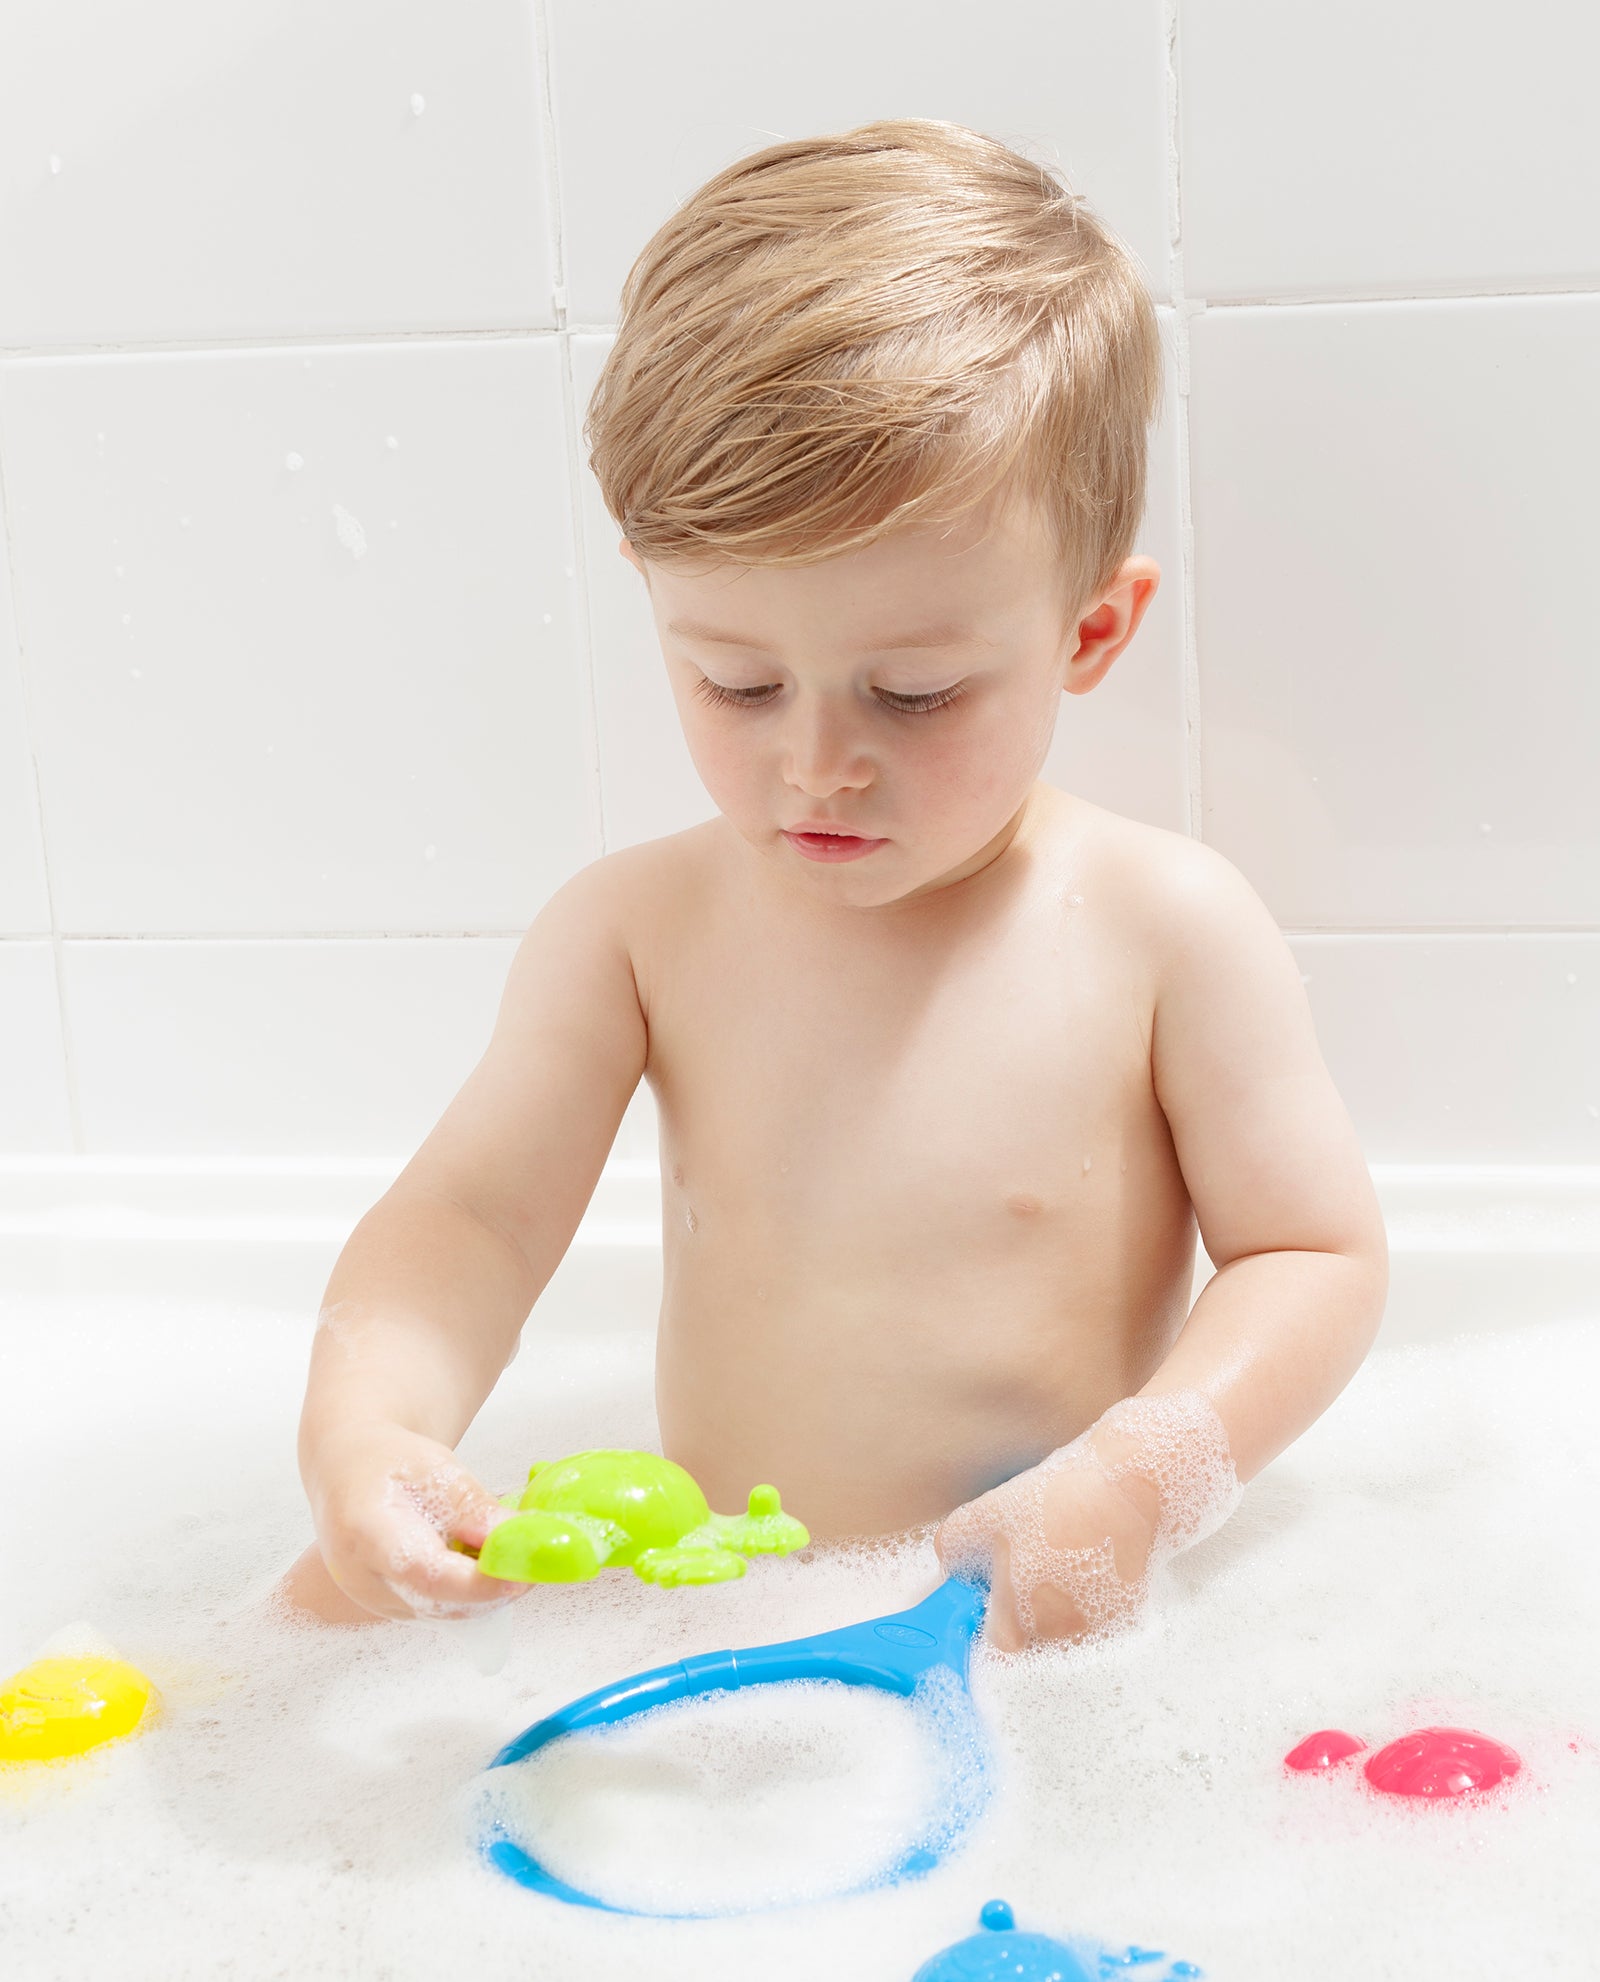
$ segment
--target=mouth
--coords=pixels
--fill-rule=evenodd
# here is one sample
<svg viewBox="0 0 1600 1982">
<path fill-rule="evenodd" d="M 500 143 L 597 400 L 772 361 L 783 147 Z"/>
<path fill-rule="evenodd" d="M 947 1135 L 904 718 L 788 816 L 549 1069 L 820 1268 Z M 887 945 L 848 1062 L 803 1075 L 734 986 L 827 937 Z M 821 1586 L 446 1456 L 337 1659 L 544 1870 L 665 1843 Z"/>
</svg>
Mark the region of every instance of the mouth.
<svg viewBox="0 0 1600 1982">
<path fill-rule="evenodd" d="M 828 861 L 850 860 L 864 855 L 888 843 L 883 839 L 871 839 L 850 830 L 814 828 L 783 829 L 783 837 L 808 859 Z"/>
</svg>

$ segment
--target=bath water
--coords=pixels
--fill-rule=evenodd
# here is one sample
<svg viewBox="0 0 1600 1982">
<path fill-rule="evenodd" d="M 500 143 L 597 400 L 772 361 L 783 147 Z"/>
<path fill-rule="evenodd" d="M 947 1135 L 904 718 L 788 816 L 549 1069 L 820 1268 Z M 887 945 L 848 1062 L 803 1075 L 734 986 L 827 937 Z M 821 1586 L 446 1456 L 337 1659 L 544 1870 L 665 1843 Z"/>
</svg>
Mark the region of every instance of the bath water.
<svg viewBox="0 0 1600 1982">
<path fill-rule="evenodd" d="M 145 1734 L 66 1765 L 0 1773 L 0 1937 L 7 1973 L 29 1978 L 404 1978 L 469 1973 L 483 1982 L 638 1974 L 670 1982 L 895 1982 L 972 1929 L 980 1903 L 1002 1893 L 1036 1932 L 1169 1950 L 1220 1982 L 1593 1976 L 1600 1963 L 1592 1868 L 1600 1854 L 1599 1318 L 1376 1353 L 1330 1412 L 1253 1484 L 1228 1525 L 1165 1567 L 1141 1622 L 1118 1639 L 1008 1658 L 977 1648 L 971 1688 L 992 1745 L 995 1792 L 969 1843 L 922 1882 L 829 1898 L 887 1861 L 928 1798 L 960 1790 L 903 1704 L 822 1685 L 722 1696 L 549 1751 L 508 1793 L 555 1869 L 631 1904 L 725 1904 L 734 1892 L 801 1903 L 729 1918 L 652 1921 L 566 1907 L 523 1890 L 479 1861 L 470 1843 L 487 1761 L 528 1724 L 596 1685 L 677 1657 L 826 1629 L 915 1602 L 939 1576 L 928 1533 L 762 1561 L 732 1584 L 664 1593 L 623 1575 L 528 1591 L 486 1628 L 439 1623 L 335 1629 L 290 1621 L 271 1602 L 272 1583 L 309 1538 L 293 1449 L 311 1320 L 194 1305 L 13 1300 L 0 1306 L 0 1669 L 8 1673 L 47 1649 L 108 1644 L 152 1676 L 165 1708 Z M 595 1444 L 654 1444 L 648 1336 L 553 1336 L 538 1318 L 461 1453 L 495 1491 L 519 1481 L 529 1460 Z M 1428 1725 L 1479 1729 L 1522 1757 L 1515 1779 L 1446 1807 L 1372 1791 L 1357 1765 L 1297 1776 L 1282 1759 L 1311 1729 L 1347 1728 L 1372 1750 Z"/>
</svg>

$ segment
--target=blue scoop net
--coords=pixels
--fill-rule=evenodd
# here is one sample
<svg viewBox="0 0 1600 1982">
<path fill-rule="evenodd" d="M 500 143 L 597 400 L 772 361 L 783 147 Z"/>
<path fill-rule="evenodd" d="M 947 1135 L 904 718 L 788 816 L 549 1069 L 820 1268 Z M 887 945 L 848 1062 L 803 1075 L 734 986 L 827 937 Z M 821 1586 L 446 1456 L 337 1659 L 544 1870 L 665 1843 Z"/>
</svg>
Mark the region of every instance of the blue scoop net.
<svg viewBox="0 0 1600 1982">
<path fill-rule="evenodd" d="M 490 1769 L 517 1764 L 565 1735 L 613 1724 L 689 1698 L 741 1688 L 822 1679 L 911 1697 L 942 1672 L 949 1672 L 963 1697 L 967 1697 L 971 1645 L 984 1619 L 988 1591 L 979 1584 L 952 1577 L 917 1605 L 896 1613 L 784 1642 L 700 1655 L 647 1671 L 587 1694 L 529 1727 L 494 1756 Z M 502 1873 L 529 1889 L 572 1904 L 647 1917 L 701 1917 L 616 1905 L 565 1882 L 544 1867 L 495 1820 L 488 1822 L 479 1844 L 484 1857 Z M 986 1801 L 984 1792 L 963 1797 L 959 1811 L 933 1812 L 923 1835 L 888 1872 L 876 1874 L 855 1891 L 924 1876 L 961 1842 Z"/>
</svg>

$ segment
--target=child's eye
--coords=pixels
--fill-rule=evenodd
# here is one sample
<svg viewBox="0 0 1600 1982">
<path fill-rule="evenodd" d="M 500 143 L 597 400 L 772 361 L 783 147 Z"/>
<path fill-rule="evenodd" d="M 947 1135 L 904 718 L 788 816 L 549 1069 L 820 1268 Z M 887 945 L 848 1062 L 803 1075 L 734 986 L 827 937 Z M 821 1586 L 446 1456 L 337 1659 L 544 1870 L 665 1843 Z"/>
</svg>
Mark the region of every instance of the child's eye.
<svg viewBox="0 0 1600 1982">
<path fill-rule="evenodd" d="M 703 676 L 694 691 L 712 704 L 745 708 L 763 706 L 771 697 L 771 690 L 765 687 L 745 690 L 729 690 Z M 965 691 L 958 685 L 947 690 L 916 697 L 896 695 L 889 691 L 879 691 L 887 707 L 896 713 L 909 714 L 929 713 L 959 700 Z"/>
</svg>

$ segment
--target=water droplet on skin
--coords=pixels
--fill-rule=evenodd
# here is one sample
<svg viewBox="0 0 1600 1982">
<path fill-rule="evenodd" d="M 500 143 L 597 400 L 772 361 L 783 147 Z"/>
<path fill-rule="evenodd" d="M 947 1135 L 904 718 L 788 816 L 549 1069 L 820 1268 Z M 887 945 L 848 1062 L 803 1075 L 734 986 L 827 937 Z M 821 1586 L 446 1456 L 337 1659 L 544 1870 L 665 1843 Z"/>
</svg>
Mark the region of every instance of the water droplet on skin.
<svg viewBox="0 0 1600 1982">
<path fill-rule="evenodd" d="M 298 452 L 290 451 L 285 458 L 285 468 L 291 472 L 298 472 L 304 465 L 303 457 Z"/>
<path fill-rule="evenodd" d="M 686 1226 L 690 1233 L 697 1231 L 698 1222 L 692 1207 L 686 1211 Z"/>
<path fill-rule="evenodd" d="M 1120 1166 L 1120 1173 L 1125 1174 L 1129 1167 L 1128 1163 L 1125 1159 Z"/>
<path fill-rule="evenodd" d="M 409 100 L 411 113 L 415 117 L 420 117 L 426 109 L 426 102 L 423 94 L 413 92 Z"/>
<path fill-rule="evenodd" d="M 1083 1170 L 1086 1174 L 1092 1167 L 1092 1157 L 1087 1155 L 1083 1159 Z"/>
</svg>

